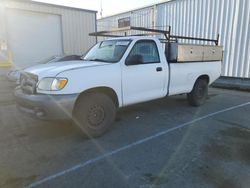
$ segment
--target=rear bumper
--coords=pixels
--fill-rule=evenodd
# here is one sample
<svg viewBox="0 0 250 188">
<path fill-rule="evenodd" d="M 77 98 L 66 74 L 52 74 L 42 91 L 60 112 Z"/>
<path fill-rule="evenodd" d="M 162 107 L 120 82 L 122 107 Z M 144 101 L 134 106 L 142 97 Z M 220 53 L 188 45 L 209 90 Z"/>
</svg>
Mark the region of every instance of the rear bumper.
<svg viewBox="0 0 250 188">
<path fill-rule="evenodd" d="M 30 115 L 30 116 L 35 117 L 41 119 L 49 120 L 64 119 L 68 119 L 72 118 L 72 114 L 75 102 L 77 98 L 78 94 L 62 95 L 46 95 L 42 94 L 30 95 L 23 93 L 21 89 L 17 88 L 15 91 L 15 97 L 18 108 L 23 112 Z"/>
</svg>

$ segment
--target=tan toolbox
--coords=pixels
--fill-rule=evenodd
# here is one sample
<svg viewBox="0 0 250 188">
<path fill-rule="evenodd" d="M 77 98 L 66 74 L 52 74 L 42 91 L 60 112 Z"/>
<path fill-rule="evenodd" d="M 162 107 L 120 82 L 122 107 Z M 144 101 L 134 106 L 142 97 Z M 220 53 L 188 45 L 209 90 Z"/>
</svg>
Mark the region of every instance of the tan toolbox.
<svg viewBox="0 0 250 188">
<path fill-rule="evenodd" d="M 223 47 L 221 46 L 203 46 L 204 52 L 203 61 L 213 61 L 222 60 L 223 58 Z"/>
<path fill-rule="evenodd" d="M 173 43 L 169 43 L 166 54 L 167 58 L 170 62 L 193 62 L 212 61 L 221 61 L 223 57 L 223 47 L 221 46 L 204 45 L 186 44 Z"/>
</svg>

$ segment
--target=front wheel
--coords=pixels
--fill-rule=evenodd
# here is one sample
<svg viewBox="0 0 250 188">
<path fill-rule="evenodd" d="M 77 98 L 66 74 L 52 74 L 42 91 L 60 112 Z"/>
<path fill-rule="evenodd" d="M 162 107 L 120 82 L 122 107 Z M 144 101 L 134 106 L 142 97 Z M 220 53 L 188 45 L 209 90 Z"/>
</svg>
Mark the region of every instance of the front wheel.
<svg viewBox="0 0 250 188">
<path fill-rule="evenodd" d="M 102 135 L 109 129 L 115 118 L 116 112 L 116 107 L 112 99 L 108 96 L 104 94 L 100 93 L 90 93 L 83 96 L 78 100 L 76 105 L 75 106 L 73 114 L 73 118 L 74 124 L 78 126 L 84 134 L 85 135 L 91 138 L 92 137 L 98 137 Z"/>
<path fill-rule="evenodd" d="M 198 79 L 195 84 L 193 90 L 189 93 L 187 94 L 187 98 L 190 105 L 195 106 L 200 106 L 204 104 L 207 98 L 208 94 L 208 82 L 206 80 L 202 79 Z"/>
</svg>

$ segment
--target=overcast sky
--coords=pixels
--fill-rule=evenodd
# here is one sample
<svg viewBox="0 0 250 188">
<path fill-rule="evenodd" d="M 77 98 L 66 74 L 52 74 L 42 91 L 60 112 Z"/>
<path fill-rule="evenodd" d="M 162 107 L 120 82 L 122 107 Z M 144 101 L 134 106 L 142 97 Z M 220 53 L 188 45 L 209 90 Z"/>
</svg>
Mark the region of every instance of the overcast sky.
<svg viewBox="0 0 250 188">
<path fill-rule="evenodd" d="M 69 6 L 82 8 L 94 10 L 98 11 L 98 18 L 100 17 L 101 3 L 101 1 L 102 1 L 103 12 L 103 16 L 106 16 L 114 14 L 125 11 L 144 6 L 149 5 L 160 2 L 164 1 L 162 0 L 35 0 L 36 1 L 45 2 L 55 4 L 64 5 Z"/>
</svg>

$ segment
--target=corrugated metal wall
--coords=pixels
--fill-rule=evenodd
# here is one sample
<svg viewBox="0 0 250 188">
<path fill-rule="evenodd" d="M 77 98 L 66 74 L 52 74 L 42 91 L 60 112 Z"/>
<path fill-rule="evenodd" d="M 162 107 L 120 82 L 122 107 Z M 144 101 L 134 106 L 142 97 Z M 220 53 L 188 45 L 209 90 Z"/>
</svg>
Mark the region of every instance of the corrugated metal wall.
<svg viewBox="0 0 250 188">
<path fill-rule="evenodd" d="M 135 10 L 137 11 L 132 11 L 105 18 L 99 19 L 98 22 L 98 30 L 117 28 L 118 28 L 118 20 L 122 18 L 130 17 L 131 23 L 131 25 L 134 25 L 147 27 L 151 27 L 153 22 L 154 22 L 154 14 L 153 7 L 146 7 L 146 8 Z"/>
<path fill-rule="evenodd" d="M 158 4 L 156 5 L 155 18 L 155 27 L 164 29 L 168 25 L 172 26 L 172 34 L 191 36 L 211 38 L 216 38 L 216 34 L 220 34 L 220 44 L 224 46 L 224 58 L 222 74 L 223 76 L 244 77 L 250 77 L 250 4 L 250 0 L 174 0 L 169 2 Z M 98 24 L 106 25 L 106 23 L 117 22 L 117 18 L 127 14 L 114 16 L 98 20 Z M 148 19 L 142 18 L 137 21 L 135 26 L 149 26 L 154 27 L 154 25 L 148 23 L 154 23 L 154 21 L 143 23 L 153 16 L 145 14 Z M 132 12 L 136 14 L 140 12 L 140 10 L 136 10 Z M 150 5 L 149 9 L 153 9 L 155 7 Z"/>
<path fill-rule="evenodd" d="M 56 14 L 60 15 L 62 20 L 62 28 L 63 42 L 64 54 L 81 54 L 85 52 L 92 46 L 96 43 L 96 37 L 89 37 L 89 33 L 96 31 L 96 12 L 92 11 L 76 9 L 39 3 L 26 1 L 15 1 L 7 0 L 9 1 L 0 2 L 0 38 L 6 40 L 6 30 L 4 12 L 6 8 L 15 9 L 19 9 L 23 10 L 39 12 L 43 13 Z"/>
<path fill-rule="evenodd" d="M 156 25 L 159 26 L 171 25 L 173 34 L 193 36 L 211 38 L 215 38 L 218 33 L 220 34 L 220 44 L 224 46 L 224 63 L 222 73 L 224 76 L 245 77 L 250 77 L 250 55 L 249 57 L 250 49 L 250 23 L 249 25 L 250 17 L 250 0 L 178 0 L 167 3 L 157 5 L 157 18 Z"/>
<path fill-rule="evenodd" d="M 129 12 L 123 13 L 113 16 L 101 19 L 99 19 L 97 25 L 98 31 L 105 30 L 110 30 L 118 28 L 118 20 L 122 18 L 130 17 L 130 24 L 134 26 L 143 27 L 152 27 L 153 24 L 154 26 L 155 16 L 154 7 L 152 6 L 153 7 L 148 7 Z M 127 33 L 130 34 L 136 33 L 132 31 L 131 31 Z M 99 37 L 98 40 L 102 40 L 104 39 L 103 37 Z M 119 33 L 119 32 L 115 34 L 124 34 L 124 32 Z"/>
</svg>

